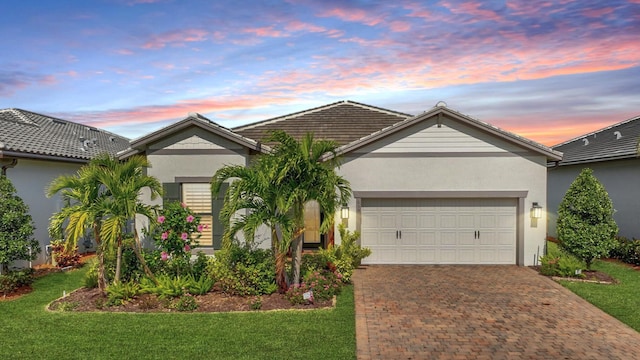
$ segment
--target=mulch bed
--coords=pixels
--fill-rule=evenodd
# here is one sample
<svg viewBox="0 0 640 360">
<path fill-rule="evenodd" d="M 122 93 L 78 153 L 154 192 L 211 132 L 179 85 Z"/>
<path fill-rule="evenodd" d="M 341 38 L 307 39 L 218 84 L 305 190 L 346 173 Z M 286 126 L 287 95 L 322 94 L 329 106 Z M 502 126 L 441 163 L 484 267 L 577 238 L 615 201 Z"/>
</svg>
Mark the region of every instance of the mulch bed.
<svg viewBox="0 0 640 360">
<path fill-rule="evenodd" d="M 156 295 L 148 294 L 140 295 L 120 306 L 104 306 L 107 300 L 105 296 L 97 289 L 80 288 L 64 297 L 57 299 L 47 307 L 51 310 L 63 309 L 73 311 L 129 312 L 175 312 L 179 311 L 170 306 L 170 300 L 159 299 Z M 228 295 L 219 291 L 213 291 L 203 295 L 194 296 L 198 306 L 194 312 L 218 312 L 279 310 L 298 309 L 308 309 L 329 308 L 335 305 L 333 300 L 304 305 L 293 305 L 281 294 L 276 294 L 247 297 Z M 260 305 L 258 310 L 251 305 L 259 301 Z"/>
<path fill-rule="evenodd" d="M 567 277 L 547 276 L 554 280 L 558 280 L 580 282 L 586 282 L 602 284 L 614 284 L 619 282 L 608 274 L 595 270 L 582 270 L 582 277 Z M 614 259 L 602 259 L 605 261 L 615 262 L 624 265 L 628 266 L 640 271 L 640 266 L 636 266 L 624 263 Z M 540 273 L 540 266 L 532 266 L 530 267 Z"/>
</svg>

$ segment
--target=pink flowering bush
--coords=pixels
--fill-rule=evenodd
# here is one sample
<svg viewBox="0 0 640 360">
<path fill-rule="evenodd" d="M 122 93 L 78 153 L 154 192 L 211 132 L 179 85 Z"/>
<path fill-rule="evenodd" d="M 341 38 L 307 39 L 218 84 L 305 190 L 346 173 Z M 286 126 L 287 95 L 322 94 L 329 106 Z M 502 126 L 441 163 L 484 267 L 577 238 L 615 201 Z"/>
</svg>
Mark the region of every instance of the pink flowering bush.
<svg viewBox="0 0 640 360">
<path fill-rule="evenodd" d="M 285 294 L 286 298 L 293 304 L 303 304 L 312 303 L 315 301 L 323 301 L 330 300 L 335 295 L 339 294 L 343 283 L 334 272 L 324 270 L 311 271 L 304 277 L 304 281 L 300 284 L 295 284 L 291 286 Z M 312 291 L 312 297 L 308 300 L 304 299 L 304 293 L 308 292 Z"/>
<path fill-rule="evenodd" d="M 161 251 L 161 260 L 166 261 L 170 258 L 177 258 L 189 256 L 192 249 L 196 247 L 201 233 L 205 227 L 200 224 L 200 217 L 192 212 L 184 203 L 174 202 L 170 202 L 165 205 L 157 219 L 158 224 L 154 238 L 158 247 Z"/>
</svg>

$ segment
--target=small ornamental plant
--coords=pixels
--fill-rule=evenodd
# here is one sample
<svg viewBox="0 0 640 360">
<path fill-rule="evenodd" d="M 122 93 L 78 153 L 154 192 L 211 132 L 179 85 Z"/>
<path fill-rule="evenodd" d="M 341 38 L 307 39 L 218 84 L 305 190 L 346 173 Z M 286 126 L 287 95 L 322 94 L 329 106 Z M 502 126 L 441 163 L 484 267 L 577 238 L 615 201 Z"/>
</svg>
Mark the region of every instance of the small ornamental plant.
<svg viewBox="0 0 640 360">
<path fill-rule="evenodd" d="M 170 258 L 174 258 L 190 256 L 192 249 L 198 246 L 198 240 L 206 226 L 200 224 L 200 217 L 191 211 L 184 203 L 176 202 L 171 202 L 166 204 L 157 219 L 158 226 L 154 237 L 156 244 L 161 250 L 161 260 L 166 261 Z"/>
</svg>

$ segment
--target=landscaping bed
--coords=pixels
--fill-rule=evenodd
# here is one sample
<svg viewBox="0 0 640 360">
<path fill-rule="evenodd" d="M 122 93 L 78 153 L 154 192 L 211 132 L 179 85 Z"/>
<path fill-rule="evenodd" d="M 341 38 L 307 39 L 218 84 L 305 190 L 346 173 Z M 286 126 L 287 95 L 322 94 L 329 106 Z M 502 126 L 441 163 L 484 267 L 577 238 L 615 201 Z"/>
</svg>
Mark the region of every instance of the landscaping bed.
<svg viewBox="0 0 640 360">
<path fill-rule="evenodd" d="M 98 289 L 81 288 L 52 302 L 48 307 L 49 310 L 80 311 L 89 312 L 93 311 L 108 312 L 176 312 L 175 302 L 170 300 L 160 298 L 153 294 L 142 294 L 118 306 L 106 306 L 107 298 Z M 276 293 L 267 295 L 248 297 L 228 295 L 219 291 L 213 291 L 206 294 L 193 296 L 198 307 L 192 312 L 217 312 L 283 310 L 290 309 L 312 309 L 333 307 L 335 304 L 333 300 L 323 301 L 307 304 L 298 304 L 294 305 L 281 294 Z"/>
</svg>

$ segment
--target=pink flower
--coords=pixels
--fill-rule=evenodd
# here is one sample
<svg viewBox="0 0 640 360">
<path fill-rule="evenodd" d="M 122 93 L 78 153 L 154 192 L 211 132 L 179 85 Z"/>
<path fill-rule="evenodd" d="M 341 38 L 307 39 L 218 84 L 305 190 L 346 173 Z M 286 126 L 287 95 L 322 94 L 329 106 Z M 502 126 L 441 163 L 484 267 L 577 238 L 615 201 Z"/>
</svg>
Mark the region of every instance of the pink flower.
<svg viewBox="0 0 640 360">
<path fill-rule="evenodd" d="M 183 202 L 181 202 L 181 206 L 182 208 L 186 208 L 188 206 Z"/>
<path fill-rule="evenodd" d="M 168 259 L 168 255 L 167 253 L 163 251 L 161 254 L 161 260 L 163 261 L 167 261 Z"/>
<path fill-rule="evenodd" d="M 188 234 L 184 232 L 181 235 L 181 239 L 185 241 L 188 239 Z"/>
<path fill-rule="evenodd" d="M 185 252 L 189 252 L 191 249 L 189 245 L 185 245 L 184 250 Z"/>
<path fill-rule="evenodd" d="M 165 219 L 166 219 L 165 216 L 159 216 L 157 219 L 158 223 L 162 223 L 160 224 L 164 223 Z"/>
<path fill-rule="evenodd" d="M 168 232 L 163 232 L 161 235 L 161 239 L 164 240 L 166 240 L 168 237 Z"/>
<path fill-rule="evenodd" d="M 201 224 L 197 226 L 197 230 L 198 232 L 202 232 L 204 228 L 205 227 Z"/>
<path fill-rule="evenodd" d="M 189 223 L 193 222 L 195 218 L 193 217 L 195 216 L 189 215 L 188 215 L 186 219 L 187 222 Z"/>
</svg>

